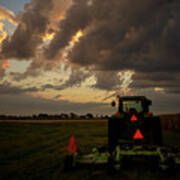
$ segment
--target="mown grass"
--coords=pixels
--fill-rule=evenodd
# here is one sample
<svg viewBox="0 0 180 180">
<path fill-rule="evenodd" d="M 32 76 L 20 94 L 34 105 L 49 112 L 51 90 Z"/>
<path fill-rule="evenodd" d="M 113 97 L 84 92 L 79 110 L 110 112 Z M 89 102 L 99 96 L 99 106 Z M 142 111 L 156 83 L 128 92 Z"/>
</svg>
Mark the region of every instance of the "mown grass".
<svg viewBox="0 0 180 180">
<path fill-rule="evenodd" d="M 69 123 L 47 124 L 34 124 L 2 123 L 0 125 L 0 179 L 20 180 L 23 179 L 29 180 L 33 179 L 49 180 L 54 179 L 67 180 L 65 179 L 75 180 L 98 179 L 96 180 L 113 179 L 161 179 L 180 179 L 180 174 L 175 174 L 171 175 L 162 173 L 157 171 L 154 171 L 148 167 L 140 168 L 135 167 L 130 169 L 126 169 L 113 175 L 109 175 L 106 171 L 102 171 L 91 169 L 81 169 L 67 173 L 63 172 L 63 159 L 67 153 L 66 149 L 69 138 L 72 134 L 75 136 L 78 146 L 82 145 L 95 146 L 101 144 L 107 144 L 107 122 L 86 123 L 80 122 L 78 123 Z M 180 145 L 180 134 L 171 132 L 164 132 L 163 135 L 165 144 L 170 145 Z"/>
</svg>

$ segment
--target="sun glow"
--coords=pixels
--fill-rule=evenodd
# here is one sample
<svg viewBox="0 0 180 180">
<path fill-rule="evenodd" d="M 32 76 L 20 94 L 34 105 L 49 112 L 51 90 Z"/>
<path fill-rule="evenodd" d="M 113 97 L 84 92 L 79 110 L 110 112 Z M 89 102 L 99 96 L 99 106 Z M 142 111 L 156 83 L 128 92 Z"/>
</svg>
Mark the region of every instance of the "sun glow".
<svg viewBox="0 0 180 180">
<path fill-rule="evenodd" d="M 164 88 L 162 88 L 156 87 L 158 88 L 154 88 L 155 92 L 164 92 Z"/>
</svg>

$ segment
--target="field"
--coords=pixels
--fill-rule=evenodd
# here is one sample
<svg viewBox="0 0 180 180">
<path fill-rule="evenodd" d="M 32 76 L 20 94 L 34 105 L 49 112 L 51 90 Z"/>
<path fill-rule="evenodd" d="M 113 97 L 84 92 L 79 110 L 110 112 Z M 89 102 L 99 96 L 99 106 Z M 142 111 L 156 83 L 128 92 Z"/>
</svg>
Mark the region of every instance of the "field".
<svg viewBox="0 0 180 180">
<path fill-rule="evenodd" d="M 63 158 L 67 153 L 66 149 L 69 138 L 72 134 L 75 136 L 78 146 L 82 145 L 88 145 L 92 147 L 98 144 L 107 144 L 107 122 L 89 122 L 85 123 L 81 122 L 73 123 L 64 123 L 43 124 L 7 123 L 0 123 L 0 179 L 19 180 L 24 179 L 28 180 L 35 179 L 43 179 L 77 180 L 81 180 L 92 179 L 96 180 L 117 179 L 135 179 L 139 180 L 144 179 L 150 180 L 159 179 L 180 179 L 180 173 L 173 174 L 165 174 L 147 167 L 131 167 L 131 169 L 126 169 L 113 175 L 109 175 L 106 171 L 89 169 L 81 169 L 67 173 L 63 172 Z M 170 145 L 180 145 L 180 133 L 166 132 L 166 130 L 163 134 L 165 144 Z"/>
</svg>

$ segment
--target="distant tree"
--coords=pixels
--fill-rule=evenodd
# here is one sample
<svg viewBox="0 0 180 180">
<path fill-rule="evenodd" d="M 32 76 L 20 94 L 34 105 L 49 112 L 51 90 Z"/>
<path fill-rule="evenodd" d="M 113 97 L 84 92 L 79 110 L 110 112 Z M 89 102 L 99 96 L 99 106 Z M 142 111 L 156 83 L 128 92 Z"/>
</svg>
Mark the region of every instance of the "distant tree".
<svg viewBox="0 0 180 180">
<path fill-rule="evenodd" d="M 86 114 L 87 119 L 93 119 L 94 118 L 93 114 L 89 113 Z"/>
<path fill-rule="evenodd" d="M 34 114 L 32 117 L 32 119 L 37 119 L 37 115 Z"/>
<path fill-rule="evenodd" d="M 88 118 L 84 115 L 80 115 L 80 117 L 79 118 L 83 120 L 83 119 L 87 119 Z"/>
<path fill-rule="evenodd" d="M 44 114 L 42 113 L 38 115 L 38 119 L 48 119 L 49 117 L 49 115 L 48 114 Z"/>
<path fill-rule="evenodd" d="M 63 119 L 69 119 L 69 115 L 67 114 L 62 113 L 61 115 L 60 113 L 60 118 Z"/>
<path fill-rule="evenodd" d="M 105 118 L 108 119 L 110 117 L 107 115 L 105 115 Z"/>
<path fill-rule="evenodd" d="M 78 115 L 72 112 L 70 114 L 70 118 L 73 119 L 77 119 L 78 117 Z"/>
</svg>

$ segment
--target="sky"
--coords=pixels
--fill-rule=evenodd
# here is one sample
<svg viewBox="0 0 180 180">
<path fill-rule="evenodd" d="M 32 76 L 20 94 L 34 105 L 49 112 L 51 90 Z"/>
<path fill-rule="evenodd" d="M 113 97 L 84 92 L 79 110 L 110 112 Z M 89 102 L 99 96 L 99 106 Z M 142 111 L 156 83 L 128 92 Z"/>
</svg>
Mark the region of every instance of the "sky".
<svg viewBox="0 0 180 180">
<path fill-rule="evenodd" d="M 110 106 L 111 101 L 115 99 L 117 94 L 121 96 L 136 95 L 141 95 L 153 100 L 151 111 L 157 114 L 180 113 L 180 55 L 179 51 L 180 47 L 180 4 L 178 0 L 96 0 L 0 0 L 0 7 L 0 114 L 27 115 L 42 113 L 56 114 L 73 112 L 80 114 L 92 113 L 97 115 L 114 113 L 117 110 Z"/>
</svg>

